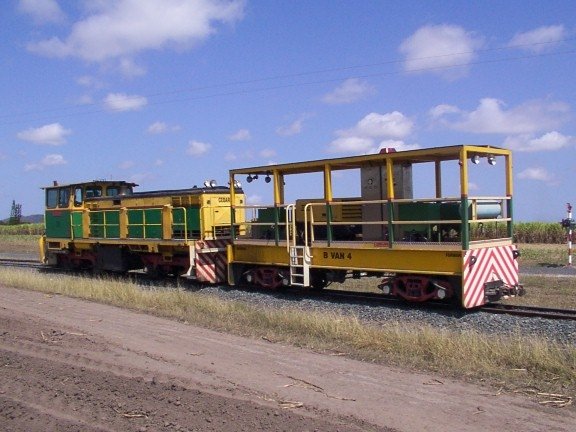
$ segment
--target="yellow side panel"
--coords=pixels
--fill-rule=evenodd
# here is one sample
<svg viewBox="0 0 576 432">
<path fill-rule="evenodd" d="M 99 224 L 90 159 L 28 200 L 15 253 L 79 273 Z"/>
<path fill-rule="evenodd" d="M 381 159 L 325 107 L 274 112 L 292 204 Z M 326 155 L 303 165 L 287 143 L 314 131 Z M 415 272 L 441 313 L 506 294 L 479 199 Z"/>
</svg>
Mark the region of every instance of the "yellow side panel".
<svg viewBox="0 0 576 432">
<path fill-rule="evenodd" d="M 432 250 L 404 250 L 382 249 L 360 249 L 316 247 L 311 249 L 311 268 L 327 268 L 404 273 L 425 274 L 462 275 L 462 254 L 458 251 Z M 230 262 L 289 266 L 289 254 L 285 246 L 249 245 L 240 245 L 236 244 L 229 247 L 228 255 Z"/>
<path fill-rule="evenodd" d="M 458 275 L 462 273 L 462 256 L 460 252 L 437 250 L 405 250 L 383 249 L 360 249 L 332 248 L 312 248 L 311 252 L 312 258 L 312 267 L 354 269 L 396 272 L 438 274 Z"/>
<path fill-rule="evenodd" d="M 251 245 L 236 245 L 231 245 L 231 249 L 229 252 L 229 257 L 233 257 L 233 262 L 254 263 L 264 265 L 278 265 L 289 266 L 289 254 L 285 246 L 273 246 Z"/>
</svg>

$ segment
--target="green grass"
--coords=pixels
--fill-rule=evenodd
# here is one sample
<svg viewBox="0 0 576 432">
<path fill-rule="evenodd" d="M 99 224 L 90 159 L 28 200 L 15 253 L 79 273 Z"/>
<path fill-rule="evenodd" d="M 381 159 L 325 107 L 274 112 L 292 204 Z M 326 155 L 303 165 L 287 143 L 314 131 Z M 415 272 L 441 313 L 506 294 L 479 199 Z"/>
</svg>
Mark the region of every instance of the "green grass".
<svg viewBox="0 0 576 432">
<path fill-rule="evenodd" d="M 517 244 L 521 254 L 519 261 L 520 266 L 538 266 L 553 267 L 566 265 L 568 262 L 568 248 L 566 244 Z"/>
<path fill-rule="evenodd" d="M 390 322 L 384 327 L 374 327 L 354 318 L 333 313 L 304 312 L 293 309 L 267 309 L 238 302 L 226 301 L 197 292 L 189 292 L 182 289 L 142 289 L 133 284 L 111 279 L 84 278 L 56 275 L 48 275 L 12 270 L 0 272 L 0 283 L 19 288 L 66 295 L 140 311 L 230 333 L 296 345 L 319 351 L 341 353 L 357 359 L 417 370 L 436 371 L 442 375 L 492 384 L 498 388 L 510 391 L 531 391 L 536 387 L 539 393 L 559 393 L 573 398 L 576 394 L 576 347 L 562 345 L 542 339 L 518 336 L 508 337 L 480 334 L 473 332 L 460 333 L 435 328 L 428 325 L 414 325 L 407 327 L 398 322 Z"/>
</svg>

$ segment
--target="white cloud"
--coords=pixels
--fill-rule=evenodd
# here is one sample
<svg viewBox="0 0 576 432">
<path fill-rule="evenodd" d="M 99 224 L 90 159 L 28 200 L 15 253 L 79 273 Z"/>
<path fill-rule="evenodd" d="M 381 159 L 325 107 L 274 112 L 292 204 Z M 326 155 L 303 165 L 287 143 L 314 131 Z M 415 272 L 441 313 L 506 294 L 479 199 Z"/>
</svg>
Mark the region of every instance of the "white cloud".
<svg viewBox="0 0 576 432">
<path fill-rule="evenodd" d="M 165 122 L 157 121 L 148 126 L 147 131 L 147 133 L 152 134 L 161 134 L 170 132 L 174 132 L 180 130 L 180 126 L 176 125 L 169 125 Z"/>
<path fill-rule="evenodd" d="M 366 81 L 356 78 L 352 78 L 346 80 L 331 92 L 325 95 L 322 99 L 323 102 L 330 104 L 348 104 L 367 98 L 375 93 L 375 88 Z"/>
<path fill-rule="evenodd" d="M 530 31 L 516 34 L 511 40 L 508 45 L 510 47 L 516 47 L 536 53 L 542 52 L 556 45 L 568 35 L 563 25 L 553 25 L 551 26 L 543 26 Z"/>
<path fill-rule="evenodd" d="M 550 184 L 555 184 L 556 180 L 554 176 L 548 172 L 545 168 L 539 167 L 531 167 L 533 168 L 528 168 L 522 171 L 518 175 L 518 179 L 541 181 Z"/>
<path fill-rule="evenodd" d="M 16 137 L 22 140 L 32 142 L 37 144 L 60 145 L 64 144 L 66 141 L 65 137 L 72 133 L 71 129 L 66 129 L 58 123 L 53 123 L 51 124 L 45 125 L 38 128 L 31 128 L 18 133 Z"/>
<path fill-rule="evenodd" d="M 433 119 L 437 119 L 445 115 L 450 114 L 459 113 L 460 111 L 461 110 L 457 107 L 452 105 L 445 104 L 441 104 L 436 106 L 429 110 L 429 116 Z"/>
<path fill-rule="evenodd" d="M 211 146 L 211 144 L 201 142 L 192 140 L 190 141 L 189 142 L 188 147 L 186 151 L 187 154 L 194 156 L 199 156 L 206 153 L 210 150 Z"/>
<path fill-rule="evenodd" d="M 187 48 L 199 43 L 215 32 L 217 23 L 232 23 L 243 18 L 245 0 L 120 0 L 91 2 L 91 14 L 73 25 L 69 35 L 63 39 L 56 37 L 29 44 L 29 50 L 43 55 L 55 57 L 78 57 L 85 60 L 98 62 L 113 58 L 129 57 L 145 50 L 157 50 L 165 48 Z"/>
<path fill-rule="evenodd" d="M 58 154 L 49 154 L 43 158 L 40 162 L 36 163 L 26 164 L 24 168 L 25 171 L 29 171 L 40 170 L 44 169 L 45 167 L 52 166 L 63 165 L 67 163 L 63 156 Z"/>
<path fill-rule="evenodd" d="M 353 128 L 347 131 L 342 131 L 342 133 L 349 134 L 360 134 L 364 136 L 374 137 L 376 138 L 380 137 L 403 138 L 407 136 L 412 132 L 413 126 L 413 121 L 398 111 L 393 112 L 384 114 L 371 113 L 366 116 Z"/>
<path fill-rule="evenodd" d="M 233 161 L 237 159 L 237 156 L 232 152 L 228 152 L 224 155 L 224 159 L 227 161 Z"/>
<path fill-rule="evenodd" d="M 503 144 L 503 146 L 512 150 L 524 152 L 553 151 L 572 145 L 576 140 L 571 136 L 564 135 L 556 131 L 551 131 L 537 138 L 531 134 L 524 134 L 506 138 Z"/>
<path fill-rule="evenodd" d="M 146 106 L 148 102 L 146 97 L 142 96 L 134 95 L 128 95 L 121 93 L 109 93 L 104 100 L 105 107 L 112 111 L 128 111 L 139 110 L 145 106 Z"/>
<path fill-rule="evenodd" d="M 228 137 L 230 140 L 235 141 L 247 141 L 251 139 L 252 137 L 250 131 L 247 129 L 239 129 L 238 131 Z"/>
<path fill-rule="evenodd" d="M 514 134 L 526 134 L 554 128 L 566 121 L 570 108 L 566 103 L 537 100 L 527 102 L 507 110 L 504 102 L 493 98 L 485 98 L 480 101 L 479 105 L 474 111 L 466 112 L 456 108 L 451 110 L 439 109 L 442 105 L 433 108 L 430 112 L 436 112 L 435 120 L 448 128 L 475 133 Z"/>
<path fill-rule="evenodd" d="M 304 126 L 304 122 L 311 117 L 309 114 L 302 114 L 300 117 L 288 125 L 278 127 L 276 130 L 276 134 L 283 136 L 291 136 L 296 135 L 302 132 Z"/>
<path fill-rule="evenodd" d="M 329 151 L 333 153 L 349 153 L 356 154 L 369 153 L 373 148 L 375 144 L 374 140 L 370 138 L 366 138 L 353 136 L 347 137 L 340 137 L 332 141 L 329 146 Z"/>
<path fill-rule="evenodd" d="M 376 152 L 385 147 L 397 147 L 397 150 L 405 150 L 418 147 L 414 145 L 408 145 L 404 143 L 403 139 L 407 137 L 412 133 L 414 126 L 413 121 L 397 111 L 384 114 L 372 113 L 367 115 L 357 123 L 354 127 L 336 131 L 337 138 L 330 143 L 328 147 L 328 151 L 334 153 L 351 153 L 355 154 L 370 153 Z"/>
<path fill-rule="evenodd" d="M 55 0 L 20 0 L 18 6 L 18 10 L 23 13 L 28 14 L 34 19 L 34 21 L 41 24 L 46 23 L 62 23 L 65 19 L 65 15 Z"/>
<path fill-rule="evenodd" d="M 446 78 L 453 79 L 463 76 L 467 73 L 467 67 L 452 68 L 456 66 L 464 66 L 472 62 L 476 57 L 475 51 L 483 46 L 483 40 L 459 26 L 453 25 L 427 25 L 419 29 L 402 43 L 399 48 L 400 52 L 405 55 L 404 69 L 408 72 L 430 72 L 442 75 Z"/>
</svg>

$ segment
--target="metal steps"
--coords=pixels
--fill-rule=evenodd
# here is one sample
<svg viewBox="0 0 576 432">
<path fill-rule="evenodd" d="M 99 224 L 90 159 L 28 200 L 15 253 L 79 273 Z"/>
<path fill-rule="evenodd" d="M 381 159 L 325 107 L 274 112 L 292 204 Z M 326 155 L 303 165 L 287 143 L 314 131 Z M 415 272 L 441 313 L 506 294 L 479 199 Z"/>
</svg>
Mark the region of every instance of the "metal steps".
<svg viewBox="0 0 576 432">
<path fill-rule="evenodd" d="M 309 248 L 302 246 L 290 246 L 290 285 L 306 287 L 310 286 L 310 259 Z"/>
</svg>

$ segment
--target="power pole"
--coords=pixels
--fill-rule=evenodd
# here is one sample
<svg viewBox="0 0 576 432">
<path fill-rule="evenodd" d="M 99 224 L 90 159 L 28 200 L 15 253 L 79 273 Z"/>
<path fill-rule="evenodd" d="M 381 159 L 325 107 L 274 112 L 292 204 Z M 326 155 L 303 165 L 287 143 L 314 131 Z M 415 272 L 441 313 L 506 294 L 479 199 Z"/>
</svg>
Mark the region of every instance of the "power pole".
<svg viewBox="0 0 576 432">
<path fill-rule="evenodd" d="M 20 224 L 22 215 L 21 210 L 21 204 L 16 204 L 14 199 L 12 205 L 10 217 L 9 221 L 9 225 L 15 225 Z"/>
</svg>

